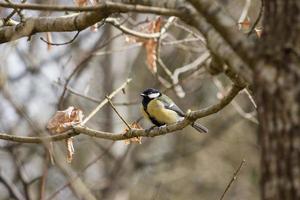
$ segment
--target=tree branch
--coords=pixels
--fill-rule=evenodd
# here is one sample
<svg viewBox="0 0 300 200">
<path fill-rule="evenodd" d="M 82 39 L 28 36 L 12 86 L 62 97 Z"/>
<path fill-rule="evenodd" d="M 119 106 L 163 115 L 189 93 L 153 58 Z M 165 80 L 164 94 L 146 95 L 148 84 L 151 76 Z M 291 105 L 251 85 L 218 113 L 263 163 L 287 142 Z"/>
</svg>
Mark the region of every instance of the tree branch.
<svg viewBox="0 0 300 200">
<path fill-rule="evenodd" d="M 0 132 L 0 139 L 6 140 L 14 142 L 27 143 L 41 143 L 53 141 L 58 141 L 63 140 L 77 135 L 80 133 L 77 133 L 71 130 L 68 131 L 59 135 L 49 136 L 43 137 L 23 136 L 19 136 L 3 133 Z"/>
<path fill-rule="evenodd" d="M 114 12 L 125 12 L 138 11 L 144 13 L 148 13 L 166 15 L 176 15 L 180 12 L 179 11 L 174 9 L 172 10 L 167 8 L 152 6 L 145 6 L 141 4 L 143 4 L 143 2 L 140 3 L 141 5 L 132 5 L 128 4 L 106 1 L 106 2 L 91 6 L 73 6 L 57 5 L 35 4 L 25 3 L 27 4 L 13 3 L 8 3 L 0 2 L 0 7 L 18 9 L 26 9 L 30 10 L 47 11 L 53 11 L 64 12 L 68 11 L 73 12 L 97 12 L 101 11 L 102 12 L 106 10 L 106 9 L 110 10 Z"/>
<path fill-rule="evenodd" d="M 207 45 L 208 49 L 212 52 L 212 54 L 224 62 L 228 67 L 226 70 L 230 72 L 233 75 L 239 77 L 239 84 L 245 85 L 252 84 L 252 79 L 253 75 L 251 70 L 247 64 L 237 54 L 228 44 L 219 33 L 215 30 L 213 26 L 205 20 L 202 16 L 197 13 L 194 8 L 190 8 L 190 13 L 189 11 L 190 18 L 182 18 L 186 23 L 198 29 L 205 37 L 207 41 Z M 224 70 L 223 66 L 219 66 L 221 69 L 221 71 Z M 234 78 L 232 76 L 228 78 Z"/>
<path fill-rule="evenodd" d="M 39 38 L 44 42 L 49 45 L 58 46 L 60 46 L 70 44 L 74 41 L 75 41 L 75 40 L 79 35 L 80 31 L 78 31 L 73 37 L 72 39 L 66 42 L 60 43 L 56 43 L 50 42 L 45 39 L 42 37 Z"/>
<path fill-rule="evenodd" d="M 234 172 L 233 176 L 225 189 L 219 200 L 223 200 L 224 197 L 227 192 L 232 184 L 237 178 L 237 176 L 240 171 L 242 167 L 245 163 L 247 161 L 243 160 L 242 160 L 239 166 L 235 172 Z"/>
<path fill-rule="evenodd" d="M 135 36 L 136 37 L 147 39 L 152 39 L 159 38 L 162 34 L 160 32 L 154 33 L 145 33 L 136 31 L 128 28 L 121 24 L 117 19 L 113 18 L 107 18 L 106 17 L 105 22 L 110 24 L 117 28 L 123 33 Z"/>
<path fill-rule="evenodd" d="M 113 13 L 118 13 L 129 12 L 133 11 L 141 13 L 151 13 L 161 15 L 176 16 L 181 14 L 179 10 L 147 6 L 139 5 L 133 5 L 108 2 L 96 6 L 88 7 L 64 6 L 38 5 L 40 4 L 9 4 L 0 2 L 0 6 L 5 7 L 25 9 L 39 10 L 58 11 L 89 11 L 91 12 L 77 13 L 73 14 L 59 17 L 45 17 L 29 18 L 15 26 L 4 27 L 0 29 L 0 43 L 3 43 L 11 41 L 16 40 L 23 37 L 29 37 L 37 33 L 44 32 L 57 32 L 80 31 L 106 18 Z"/>
<path fill-rule="evenodd" d="M 209 49 L 216 55 L 224 60 L 227 65 L 246 82 L 252 84 L 252 72 L 244 61 L 245 53 L 249 54 L 249 44 L 243 35 L 234 28 L 236 24 L 223 10 L 220 6 L 209 1 L 205 0 L 200 0 L 205 4 L 201 5 L 195 1 L 192 1 L 196 8 L 206 17 L 207 21 L 201 17 L 193 7 L 183 1 L 170 1 L 166 0 L 149 2 L 150 1 L 124 0 L 118 0 L 124 3 L 107 2 L 94 6 L 79 7 L 73 6 L 57 6 L 33 4 L 12 4 L 0 3 L 0 6 L 14 8 L 39 10 L 62 11 L 90 11 L 59 17 L 49 17 L 29 18 L 23 23 L 13 26 L 0 28 L 0 43 L 2 43 L 18 39 L 22 37 L 29 37 L 35 33 L 44 32 L 56 32 L 79 31 L 84 29 L 106 18 L 113 13 L 131 12 L 148 13 L 170 16 L 177 16 L 189 24 L 195 27 L 206 36 Z M 205 11 L 203 8 L 212 8 L 218 12 Z M 213 23 L 213 28 L 208 22 Z M 214 28 L 219 31 L 217 33 Z M 234 52 L 231 48 L 235 50 Z"/>
<path fill-rule="evenodd" d="M 0 183 L 3 183 L 6 188 L 7 188 L 9 192 L 11 197 L 19 200 L 25 200 L 25 197 L 23 195 L 19 190 L 15 184 L 9 180 L 3 175 L 1 171 L 0 172 Z"/>
<path fill-rule="evenodd" d="M 131 129 L 131 126 L 129 124 L 122 116 L 118 111 L 114 105 L 111 100 L 107 95 L 106 98 L 108 101 L 111 107 L 122 121 L 124 122 L 128 129 Z"/>
<path fill-rule="evenodd" d="M 133 79 L 127 79 L 125 83 L 124 83 L 118 88 L 114 91 L 105 99 L 87 116 L 82 123 L 82 125 L 84 125 L 99 111 L 105 104 L 109 102 L 109 100 L 107 98 L 111 99 L 113 97 L 119 92 L 124 89 L 127 84 Z"/>
<path fill-rule="evenodd" d="M 14 142 L 29 143 L 38 143 L 61 140 L 75 136 L 80 134 L 80 133 L 94 137 L 110 140 L 123 140 L 136 137 L 153 137 L 158 136 L 177 131 L 177 130 L 181 130 L 192 123 L 194 121 L 200 118 L 216 113 L 222 109 L 231 102 L 243 87 L 238 86 L 234 84 L 227 95 L 217 103 L 213 105 L 203 109 L 196 111 L 192 111 L 188 113 L 186 119 L 174 124 L 163 127 L 157 127 L 150 129 L 145 130 L 143 129 L 131 129 L 124 133 L 120 133 L 118 134 L 100 131 L 99 131 L 82 126 L 74 126 L 73 129 L 59 135 L 50 136 L 46 137 L 31 137 L 10 135 L 5 133 L 0 133 L 0 139 L 7 140 Z"/>
<path fill-rule="evenodd" d="M 230 15 L 228 15 L 223 7 L 218 4 L 218 2 L 209 0 L 188 0 L 205 19 L 217 30 L 224 39 L 231 47 L 242 59 L 246 63 L 250 65 L 254 62 L 253 55 L 250 50 L 252 50 L 254 46 L 252 42 L 248 42 L 251 41 L 246 39 L 248 38 L 237 29 L 237 24 Z M 256 51 L 251 51 L 254 52 Z"/>
</svg>

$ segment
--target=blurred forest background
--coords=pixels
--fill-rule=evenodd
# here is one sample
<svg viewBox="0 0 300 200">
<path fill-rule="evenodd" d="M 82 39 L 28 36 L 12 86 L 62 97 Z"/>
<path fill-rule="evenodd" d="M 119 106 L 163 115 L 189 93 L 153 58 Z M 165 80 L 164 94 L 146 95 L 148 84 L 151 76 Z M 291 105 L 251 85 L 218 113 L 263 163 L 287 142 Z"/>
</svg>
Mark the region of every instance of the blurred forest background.
<svg viewBox="0 0 300 200">
<path fill-rule="evenodd" d="M 244 90 L 226 107 L 216 114 L 197 120 L 209 129 L 209 134 L 199 134 L 193 129 L 189 127 L 171 134 L 152 138 L 142 138 L 142 144 L 119 141 L 115 142 L 81 135 L 74 137 L 75 154 L 72 163 L 68 164 L 65 159 L 66 149 L 63 141 L 53 143 L 56 163 L 52 165 L 44 145 L 16 143 L 0 140 L 0 199 L 69 199 L 105 199 L 118 200 L 137 199 L 142 200 L 219 199 L 242 160 L 246 160 L 235 181 L 226 194 L 226 199 L 259 200 L 259 162 L 260 148 L 257 142 L 257 123 L 255 107 Z M 130 124 L 140 118 L 140 93 L 146 88 L 152 87 L 159 88 L 172 98 L 184 110 L 196 110 L 213 104 L 219 100 L 230 85 L 230 81 L 223 73 L 213 77 L 206 68 L 210 61 L 204 38 L 201 34 L 176 18 L 159 40 L 159 54 L 161 61 L 153 65 L 143 41 L 123 33 L 109 22 L 100 22 L 94 27 L 81 31 L 74 41 L 65 45 L 48 45 L 39 38 L 54 43 L 62 43 L 73 39 L 77 32 L 63 33 L 44 33 L 0 45 L 0 131 L 17 135 L 29 136 L 50 134 L 46 128 L 47 123 L 57 110 L 63 110 L 71 106 L 81 109 L 86 116 L 108 95 L 128 79 L 133 79 L 126 88 L 124 93 L 120 92 L 113 98 L 113 102 L 118 110 Z M 252 0 L 246 17 L 242 15 L 248 0 L 218 0 L 236 20 L 237 25 L 247 29 L 245 22 L 252 23 L 258 17 L 260 10 L 260 1 Z M 92 129 L 121 133 L 127 127 L 107 103 L 87 124 Z M 149 30 L 150 24 L 157 20 L 157 16 L 149 14 L 125 13 L 111 16 L 130 29 L 143 32 Z M 162 62 L 171 72 L 192 65 L 190 69 L 180 74 L 178 83 L 174 85 L 163 67 Z M 32 16 L 57 16 L 59 12 L 22 10 L 22 14 L 27 17 Z M 74 5 L 74 2 L 63 0 L 52 0 L 42 1 L 36 0 L 29 3 Z M 6 18 L 13 9 L 0 8 L 0 17 Z M 76 68 L 79 68 L 68 84 L 63 99 L 62 94 L 67 81 Z M 140 123 L 144 129 L 153 126 L 143 119 Z M 168 17 L 161 17 L 162 24 L 168 23 Z M 15 14 L 12 19 L 19 20 L 19 16 Z M 157 73 L 152 72 L 156 66 Z"/>
</svg>

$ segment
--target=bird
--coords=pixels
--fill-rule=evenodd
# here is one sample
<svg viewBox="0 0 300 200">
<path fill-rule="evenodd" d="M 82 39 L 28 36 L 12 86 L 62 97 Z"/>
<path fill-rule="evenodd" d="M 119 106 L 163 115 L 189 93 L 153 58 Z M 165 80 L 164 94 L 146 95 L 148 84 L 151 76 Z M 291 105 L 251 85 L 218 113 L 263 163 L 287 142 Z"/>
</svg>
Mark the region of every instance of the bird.
<svg viewBox="0 0 300 200">
<path fill-rule="evenodd" d="M 140 94 L 143 97 L 142 102 L 141 109 L 143 114 L 145 118 L 149 119 L 154 125 L 159 127 L 175 123 L 184 119 L 185 115 L 185 113 L 174 103 L 172 99 L 158 90 L 153 88 L 149 88 L 145 90 Z M 208 129 L 205 127 L 197 123 L 194 122 L 190 125 L 199 132 L 202 133 L 208 133 Z"/>
</svg>

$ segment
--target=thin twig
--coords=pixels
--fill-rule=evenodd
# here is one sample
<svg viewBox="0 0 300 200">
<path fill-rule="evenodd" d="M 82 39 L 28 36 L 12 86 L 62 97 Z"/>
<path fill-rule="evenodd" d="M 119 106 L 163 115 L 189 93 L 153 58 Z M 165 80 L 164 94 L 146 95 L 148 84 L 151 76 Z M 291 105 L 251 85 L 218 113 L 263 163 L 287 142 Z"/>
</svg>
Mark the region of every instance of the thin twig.
<svg viewBox="0 0 300 200">
<path fill-rule="evenodd" d="M 155 7 L 140 5 L 138 7 L 135 5 L 126 4 L 108 1 L 104 2 L 106 3 L 90 6 L 73 6 L 59 5 L 39 4 L 29 3 L 25 4 L 13 3 L 8 3 L 0 2 L 0 7 L 9 8 L 16 8 L 20 9 L 37 10 L 41 11 L 43 10 L 48 11 L 67 12 L 65 11 L 80 12 L 85 12 L 94 11 L 98 12 L 102 10 L 109 10 L 109 9 L 118 11 L 122 11 L 126 10 L 128 12 L 138 10 L 143 13 L 147 13 L 145 12 L 156 14 L 166 14 L 174 16 L 178 15 L 181 11 L 174 9 L 169 9 L 165 8 Z"/>
<path fill-rule="evenodd" d="M 159 37 L 157 42 L 158 44 L 156 50 L 156 61 L 159 65 L 164 71 L 172 81 L 173 82 L 172 76 L 174 75 L 172 73 L 164 63 L 162 59 L 160 54 L 161 50 L 162 35 Z M 180 97 L 184 96 L 185 92 L 184 91 L 180 84 L 179 84 L 174 87 L 174 90 L 179 97 Z M 165 26 L 161 29 L 161 33 L 166 32 L 166 29 L 170 27 L 173 22 L 174 22 L 176 18 L 174 17 L 170 17 L 167 22 Z M 163 81 L 162 77 L 159 77 L 160 82 L 164 85 L 167 85 L 163 83 L 167 81 Z"/>
<path fill-rule="evenodd" d="M 85 118 L 81 125 L 85 125 L 101 108 L 107 103 L 108 103 L 108 99 L 104 99 L 89 115 Z M 124 83 L 118 88 L 114 91 L 108 96 L 110 99 L 114 97 L 118 92 L 122 91 L 122 89 L 124 89 L 131 80 L 132 79 L 127 79 L 125 83 Z"/>
<path fill-rule="evenodd" d="M 107 182 L 106 186 L 103 191 L 104 191 L 103 196 L 102 194 L 103 199 L 107 199 L 106 196 L 110 190 L 111 192 L 115 186 L 116 186 L 115 181 L 119 180 L 119 174 L 122 169 L 123 169 L 123 165 L 126 159 L 126 158 L 129 154 L 130 150 L 132 146 L 133 145 L 128 145 L 127 148 L 121 157 L 118 158 L 115 163 L 113 168 L 109 174 L 109 180 Z"/>
<path fill-rule="evenodd" d="M 246 162 L 244 158 L 235 172 L 234 172 L 233 176 L 228 184 L 219 200 L 223 200 L 224 197 L 227 192 L 232 184 L 237 178 L 237 176 L 242 167 L 245 163 Z"/>
<path fill-rule="evenodd" d="M 176 85 L 185 83 L 189 81 L 193 80 L 197 78 L 199 74 L 199 69 L 198 71 L 197 69 L 192 71 L 193 73 L 189 76 L 180 79 L 178 83 L 170 85 L 170 86 L 165 88 L 163 91 L 163 92 L 167 92 L 169 90 L 173 89 Z M 74 95 L 78 96 L 95 103 L 101 103 L 102 99 L 99 99 L 91 96 L 85 95 L 83 94 L 71 87 L 67 86 L 66 88 L 68 92 L 69 92 Z M 126 102 L 113 102 L 115 106 L 131 106 L 139 104 L 141 102 L 137 99 L 132 101 Z M 56 82 L 57 85 L 62 85 L 58 82 Z"/>
<path fill-rule="evenodd" d="M 21 19 L 22 19 L 22 14 L 20 14 L 21 12 L 18 8 L 14 8 L 14 9 L 4 20 L 4 24 L 6 24 L 11 18 L 12 17 L 16 14 L 14 13 L 18 13 Z M 27 0 L 22 0 L 21 3 L 25 3 L 26 1 Z M 7 3 L 11 4 L 13 2 L 7 1 Z"/>
<path fill-rule="evenodd" d="M 246 0 L 245 4 L 240 17 L 238 21 L 239 29 L 242 29 L 242 25 L 245 21 L 247 19 L 249 10 L 251 5 L 251 0 Z"/>
<path fill-rule="evenodd" d="M 58 189 L 51 195 L 47 198 L 47 200 L 51 200 L 55 197 L 63 190 L 70 185 L 70 183 L 81 176 L 82 176 L 82 175 L 87 169 L 98 161 L 102 159 L 109 151 L 113 145 L 115 143 L 113 142 L 106 148 L 105 148 L 103 152 L 90 162 L 79 172 L 77 174 L 74 178 L 72 178 L 66 183 Z"/>
<path fill-rule="evenodd" d="M 85 95 L 68 86 L 66 88 L 68 92 L 79 97 L 81 97 L 92 102 L 96 103 L 100 103 L 102 101 L 99 99 L 91 96 Z M 56 83 L 61 86 L 63 86 L 58 82 Z"/>
<path fill-rule="evenodd" d="M 248 37 L 252 34 L 256 27 L 262 17 L 264 9 L 264 4 L 265 6 L 264 1 L 265 0 L 261 0 L 261 4 L 258 17 L 257 18 L 250 30 L 247 35 Z"/>
<path fill-rule="evenodd" d="M 249 113 L 245 112 L 241 106 L 240 106 L 236 100 L 232 100 L 231 103 L 235 109 L 241 116 L 250 121 L 256 124 L 258 124 L 258 121 L 253 114 L 254 113 L 256 113 L 256 110 L 255 110 L 251 113 Z M 225 89 L 222 84 L 218 79 L 214 78 L 213 77 L 213 81 L 215 85 L 221 93 L 222 94 L 224 93 Z M 252 104 L 254 102 L 254 106 L 256 105 L 253 98 L 252 100 L 251 98 L 253 96 L 249 95 L 251 96 L 248 96 Z M 245 91 L 246 91 L 246 89 L 242 90 Z M 246 93 L 247 95 L 249 94 L 247 93 Z M 253 102 L 251 101 L 253 100 Z"/>
<path fill-rule="evenodd" d="M 192 111 L 186 114 L 186 119 L 170 125 L 163 127 L 156 127 L 149 130 L 139 129 L 133 129 L 129 130 L 125 133 L 119 133 L 119 134 L 101 131 L 96 130 L 83 126 L 78 125 L 73 127 L 73 129 L 61 134 L 52 136 L 44 137 L 35 137 L 17 136 L 5 133 L 0 133 L 0 139 L 24 143 L 41 143 L 45 142 L 62 140 L 68 138 L 72 137 L 81 133 L 89 136 L 94 137 L 110 140 L 125 140 L 130 138 L 139 137 L 153 137 L 158 136 L 177 131 L 177 130 L 181 130 L 189 125 L 194 121 L 200 118 L 216 113 L 221 110 L 231 102 L 234 98 L 234 97 L 244 88 L 236 85 L 233 85 L 229 92 L 217 103 L 200 110 Z M 104 105 L 109 101 L 105 98 L 102 103 L 90 114 L 86 122 Z M 118 91 L 114 91 L 114 95 L 119 91 L 123 89 L 120 87 Z"/>
<path fill-rule="evenodd" d="M 30 182 L 26 180 L 28 180 L 28 176 L 26 176 L 26 171 L 24 167 L 24 164 L 18 159 L 16 151 L 13 151 L 13 150 L 9 152 L 13 159 L 12 159 L 14 164 L 16 168 L 16 173 L 17 177 L 20 181 L 23 187 L 24 195 L 24 196 L 26 200 L 30 200 L 30 191 L 29 193 L 30 187 Z"/>
<path fill-rule="evenodd" d="M 239 114 L 246 119 L 247 119 L 252 122 L 256 124 L 259 124 L 258 120 L 255 118 L 256 110 L 253 111 L 249 113 L 245 112 L 239 104 L 234 100 L 231 103 L 232 105 Z"/>
<path fill-rule="evenodd" d="M 91 59 L 94 55 L 95 54 L 91 53 L 95 51 L 95 49 L 101 49 L 108 45 L 110 42 L 122 35 L 123 34 L 117 34 L 110 38 L 104 43 L 99 47 L 98 48 L 96 43 L 96 47 L 94 47 L 89 55 L 80 62 L 71 73 L 68 77 L 65 82 L 63 91 L 59 99 L 58 104 L 59 109 L 62 109 L 63 105 L 63 102 L 65 94 L 67 90 L 67 86 L 68 86 L 70 82 L 73 77 L 78 72 L 84 67 L 86 66 L 85 64 L 87 63 L 89 59 Z"/>
<path fill-rule="evenodd" d="M 202 41 L 201 39 L 197 38 L 187 38 L 183 39 L 172 41 L 161 42 L 161 45 L 164 46 L 175 45 L 183 43 L 195 42 Z"/>
<path fill-rule="evenodd" d="M 50 154 L 49 152 L 45 152 L 46 155 L 44 165 L 43 174 L 41 178 L 40 191 L 40 195 L 39 199 L 42 200 L 44 200 L 45 199 L 46 185 L 48 173 L 48 166 L 50 159 Z"/>
<path fill-rule="evenodd" d="M 257 105 L 253 97 L 247 88 L 244 90 L 251 102 L 256 109 L 257 107 Z"/>
<path fill-rule="evenodd" d="M 0 183 L 4 183 L 2 184 L 7 188 L 9 192 L 11 197 L 15 199 L 21 200 L 25 200 L 25 198 L 16 186 L 15 184 L 10 181 L 3 175 L 1 171 L 0 172 Z"/>
<path fill-rule="evenodd" d="M 35 144 L 48 142 L 53 141 L 60 141 L 74 136 L 80 134 L 78 133 L 77 133 L 72 130 L 70 130 L 58 135 L 48 136 L 34 137 L 36 136 L 19 136 L 10 134 L 2 133 L 0 131 L 0 139 L 7 140 L 12 142 L 27 143 L 35 143 Z"/>
<path fill-rule="evenodd" d="M 193 29 L 190 27 L 186 27 L 186 25 L 179 24 L 176 20 L 174 23 L 174 26 L 183 30 L 190 34 L 194 37 L 200 40 L 200 41 L 203 46 L 207 46 L 207 44 L 204 37 L 197 32 L 196 33 L 195 29 Z"/>
<path fill-rule="evenodd" d="M 142 47 L 142 43 L 136 43 L 136 44 L 124 46 L 120 48 L 116 49 L 109 50 L 103 51 L 97 51 L 94 53 L 92 53 L 96 56 L 99 56 L 111 54 L 119 52 L 125 51 L 136 48 L 141 47 Z"/>
<path fill-rule="evenodd" d="M 107 95 L 106 98 L 108 101 L 113 110 L 114 110 L 119 117 L 126 125 L 130 130 L 131 128 L 130 126 L 127 122 L 121 115 L 117 110 L 113 104 L 111 100 Z"/>
<path fill-rule="evenodd" d="M 127 34 L 137 37 L 147 39 L 155 39 L 160 37 L 161 36 L 161 32 L 153 33 L 145 33 L 136 31 L 128 28 L 121 24 L 117 19 L 113 18 L 106 18 L 105 21 L 106 22 L 112 25 L 117 28 L 124 33 Z"/>
<path fill-rule="evenodd" d="M 85 95 L 81 93 L 70 87 L 67 87 L 67 91 L 76 96 L 78 96 L 95 103 L 101 103 L 102 99 L 99 99 L 91 96 Z M 113 102 L 115 106 L 129 106 L 136 105 L 140 103 L 139 101 L 135 100 L 136 101 L 124 102 Z M 57 83 L 58 85 L 60 84 L 58 83 Z"/>
<path fill-rule="evenodd" d="M 48 41 L 42 37 L 39 38 L 44 42 L 49 45 L 58 46 L 70 44 L 77 38 L 80 32 L 81 31 L 77 31 L 77 32 L 73 38 L 69 41 L 62 43 L 53 43 Z"/>
</svg>

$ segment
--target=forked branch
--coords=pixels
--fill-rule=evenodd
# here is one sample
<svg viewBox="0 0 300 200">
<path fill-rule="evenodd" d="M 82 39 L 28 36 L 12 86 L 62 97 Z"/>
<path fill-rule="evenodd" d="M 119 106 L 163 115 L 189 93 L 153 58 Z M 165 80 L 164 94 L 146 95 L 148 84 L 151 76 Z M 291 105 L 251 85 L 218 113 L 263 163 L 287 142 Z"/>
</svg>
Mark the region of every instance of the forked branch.
<svg viewBox="0 0 300 200">
<path fill-rule="evenodd" d="M 93 137 L 110 140 L 123 140 L 136 137 L 153 137 L 167 134 L 168 133 L 172 133 L 178 130 L 181 130 L 189 125 L 194 121 L 203 117 L 216 113 L 221 110 L 233 100 L 234 98 L 243 88 L 236 85 L 233 85 L 229 92 L 217 103 L 213 105 L 203 109 L 187 113 L 187 118 L 177 123 L 163 127 L 158 127 L 151 129 L 143 130 L 145 129 L 131 129 L 124 133 L 113 133 L 100 131 L 96 130 L 80 125 L 73 127 L 73 130 L 70 130 L 62 134 L 53 136 L 43 137 L 30 137 L 10 135 L 5 133 L 0 133 L 0 139 L 6 140 L 14 142 L 27 143 L 41 143 L 47 141 L 57 141 L 72 137 L 80 134 L 84 134 Z M 104 101 L 108 102 L 107 98 Z"/>
</svg>

